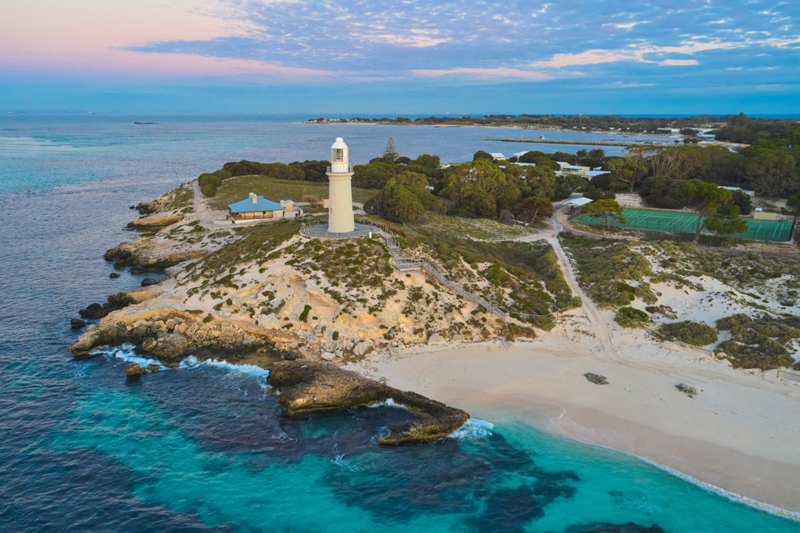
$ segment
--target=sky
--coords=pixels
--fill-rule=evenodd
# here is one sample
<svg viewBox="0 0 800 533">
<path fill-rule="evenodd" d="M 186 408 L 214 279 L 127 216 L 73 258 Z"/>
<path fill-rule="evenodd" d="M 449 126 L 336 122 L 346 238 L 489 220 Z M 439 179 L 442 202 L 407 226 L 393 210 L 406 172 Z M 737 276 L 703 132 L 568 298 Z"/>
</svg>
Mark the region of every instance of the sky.
<svg viewBox="0 0 800 533">
<path fill-rule="evenodd" d="M 656 114 L 744 113 L 766 115 L 800 114 L 800 2 L 748 0 L 574 1 L 322 0 L 4 0 L 0 38 L 0 110 L 130 112 L 306 113 L 321 116 L 521 113 Z"/>
</svg>

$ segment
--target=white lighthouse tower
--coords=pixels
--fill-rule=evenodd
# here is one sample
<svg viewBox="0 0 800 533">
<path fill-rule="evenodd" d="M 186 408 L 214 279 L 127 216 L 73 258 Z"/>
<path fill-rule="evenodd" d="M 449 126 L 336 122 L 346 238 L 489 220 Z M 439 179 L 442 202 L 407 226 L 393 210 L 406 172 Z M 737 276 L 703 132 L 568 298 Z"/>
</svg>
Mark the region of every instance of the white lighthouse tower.
<svg viewBox="0 0 800 533">
<path fill-rule="evenodd" d="M 329 214 L 328 233 L 347 233 L 355 230 L 352 200 L 351 180 L 353 173 L 349 163 L 349 150 L 343 139 L 340 137 L 335 140 L 331 148 L 331 165 L 327 173 L 329 180 Z"/>
</svg>

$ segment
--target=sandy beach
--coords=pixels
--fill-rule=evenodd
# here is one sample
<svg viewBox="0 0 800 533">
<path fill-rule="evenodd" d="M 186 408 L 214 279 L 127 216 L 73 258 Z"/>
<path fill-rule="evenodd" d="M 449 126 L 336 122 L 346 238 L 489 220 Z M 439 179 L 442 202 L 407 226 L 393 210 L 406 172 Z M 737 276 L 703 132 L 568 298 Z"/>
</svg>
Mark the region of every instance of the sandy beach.
<svg viewBox="0 0 800 533">
<path fill-rule="evenodd" d="M 710 485 L 741 496 L 751 504 L 761 503 L 791 511 L 795 518 L 800 518 L 800 384 L 777 379 L 774 371 L 762 374 L 735 370 L 703 353 L 670 343 L 658 344 L 642 331 L 625 331 L 624 337 L 611 332 L 611 350 L 601 350 L 593 335 L 586 330 L 582 311 L 554 330 L 531 342 L 452 345 L 401 351 L 390 356 L 376 356 L 361 368 L 362 372 L 387 380 L 388 385 L 420 393 L 470 412 L 473 417 L 496 422 L 512 418 L 563 436 L 633 454 Z M 595 385 L 584 378 L 586 371 L 605 375 L 609 385 Z M 691 398 L 674 388 L 680 382 L 697 388 L 698 396 Z"/>
</svg>

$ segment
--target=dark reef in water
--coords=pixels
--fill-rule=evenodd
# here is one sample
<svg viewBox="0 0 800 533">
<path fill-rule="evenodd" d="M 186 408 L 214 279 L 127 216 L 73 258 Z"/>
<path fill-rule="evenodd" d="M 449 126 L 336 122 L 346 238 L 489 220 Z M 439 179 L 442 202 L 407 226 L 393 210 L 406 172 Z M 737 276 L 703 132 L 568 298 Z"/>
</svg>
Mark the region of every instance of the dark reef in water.
<svg viewBox="0 0 800 533">
<path fill-rule="evenodd" d="M 271 369 L 267 383 L 280 391 L 277 402 L 286 408 L 290 415 L 325 410 L 364 406 L 392 400 L 404 406 L 417 416 L 415 420 L 391 427 L 388 433 L 379 439 L 380 444 L 398 445 L 445 437 L 463 425 L 469 418 L 469 413 L 450 407 L 415 393 L 402 391 L 332 365 L 296 360 L 276 362 Z"/>
</svg>

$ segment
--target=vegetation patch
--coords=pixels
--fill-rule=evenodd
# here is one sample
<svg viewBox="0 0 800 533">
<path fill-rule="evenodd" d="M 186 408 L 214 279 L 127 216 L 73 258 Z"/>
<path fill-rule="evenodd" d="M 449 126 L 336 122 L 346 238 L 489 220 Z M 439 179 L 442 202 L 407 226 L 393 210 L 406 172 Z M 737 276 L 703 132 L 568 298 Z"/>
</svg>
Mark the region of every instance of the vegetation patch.
<svg viewBox="0 0 800 533">
<path fill-rule="evenodd" d="M 669 340 L 676 340 L 697 346 L 704 346 L 717 342 L 718 334 L 717 330 L 703 323 L 688 320 L 684 321 L 664 324 L 658 328 L 658 332 Z"/>
<path fill-rule="evenodd" d="M 622 307 L 616 311 L 614 320 L 621 326 L 627 328 L 640 328 L 645 326 L 651 322 L 649 316 L 646 312 L 630 307 Z"/>
<path fill-rule="evenodd" d="M 596 239 L 570 234 L 562 234 L 560 239 L 569 252 L 578 272 L 579 281 L 586 292 L 602 308 L 611 308 L 627 305 L 638 296 L 646 303 L 655 303 L 657 298 L 648 285 L 644 284 L 645 277 L 652 275 L 650 263 L 644 255 L 632 249 L 627 241 L 610 239 Z M 627 281 L 640 281 L 640 287 L 633 287 Z"/>
<path fill-rule="evenodd" d="M 752 317 L 740 313 L 717 321 L 717 328 L 722 331 L 730 331 L 732 338 L 722 342 L 716 347 L 716 352 L 724 352 L 735 368 L 758 368 L 762 370 L 792 366 L 794 362 L 792 354 L 800 340 L 800 318 L 792 316 L 778 318 L 763 314 L 757 317 Z"/>
</svg>

